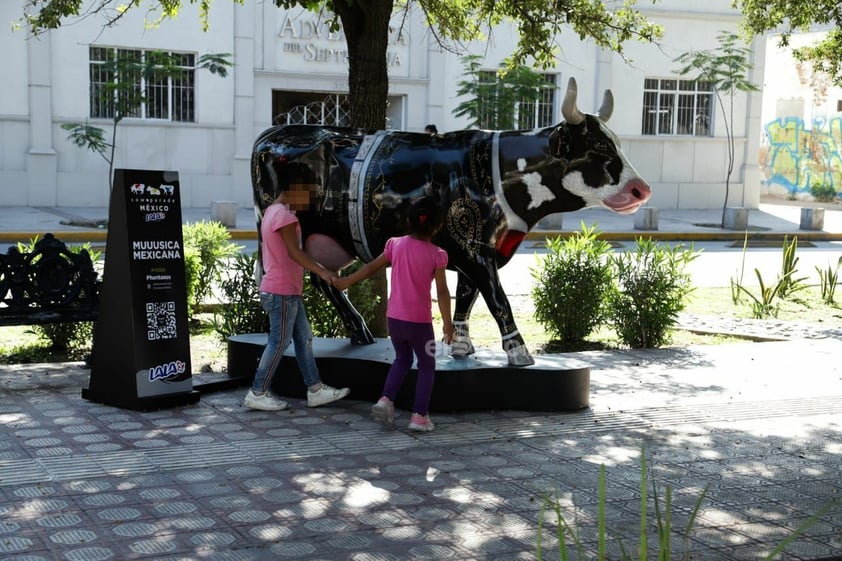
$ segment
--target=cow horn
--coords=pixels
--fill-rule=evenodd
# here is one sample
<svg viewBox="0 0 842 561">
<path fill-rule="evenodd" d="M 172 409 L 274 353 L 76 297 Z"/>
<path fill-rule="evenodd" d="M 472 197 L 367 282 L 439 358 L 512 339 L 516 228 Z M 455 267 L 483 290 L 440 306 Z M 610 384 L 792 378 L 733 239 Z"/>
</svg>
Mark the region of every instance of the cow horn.
<svg viewBox="0 0 842 561">
<path fill-rule="evenodd" d="M 561 107 L 563 117 L 567 123 L 574 125 L 580 124 L 585 120 L 585 116 L 578 109 L 576 105 L 577 93 L 577 85 L 574 77 L 570 77 L 566 94 Z"/>
<path fill-rule="evenodd" d="M 613 96 L 612 92 L 609 90 L 605 90 L 603 102 L 598 112 L 598 115 L 601 121 L 606 122 L 609 120 L 613 112 L 613 107 L 614 103 Z"/>
</svg>

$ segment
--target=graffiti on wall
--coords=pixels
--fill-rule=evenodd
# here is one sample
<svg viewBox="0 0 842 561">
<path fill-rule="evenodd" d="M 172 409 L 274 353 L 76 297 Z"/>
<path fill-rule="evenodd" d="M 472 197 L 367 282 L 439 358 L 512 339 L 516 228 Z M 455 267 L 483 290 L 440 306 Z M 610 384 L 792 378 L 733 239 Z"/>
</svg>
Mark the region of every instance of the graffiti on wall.
<svg viewBox="0 0 842 561">
<path fill-rule="evenodd" d="M 831 117 L 820 116 L 813 119 L 811 128 L 800 118 L 792 117 L 780 118 L 765 124 L 765 145 L 761 148 L 760 163 L 767 187 L 793 195 L 800 193 L 810 194 L 812 185 L 821 185 L 832 187 L 838 194 L 842 189 L 842 114 Z"/>
</svg>

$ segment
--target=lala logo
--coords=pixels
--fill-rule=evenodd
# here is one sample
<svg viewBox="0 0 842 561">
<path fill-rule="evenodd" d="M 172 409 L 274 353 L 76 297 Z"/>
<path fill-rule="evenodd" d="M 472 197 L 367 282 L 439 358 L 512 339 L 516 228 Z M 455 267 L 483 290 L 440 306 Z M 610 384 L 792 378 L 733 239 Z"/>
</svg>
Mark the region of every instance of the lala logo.
<svg viewBox="0 0 842 561">
<path fill-rule="evenodd" d="M 186 367 L 186 363 L 182 361 L 172 361 L 162 365 L 155 366 L 149 369 L 149 381 L 153 382 L 157 380 L 166 380 L 177 376 L 183 373 Z"/>
</svg>

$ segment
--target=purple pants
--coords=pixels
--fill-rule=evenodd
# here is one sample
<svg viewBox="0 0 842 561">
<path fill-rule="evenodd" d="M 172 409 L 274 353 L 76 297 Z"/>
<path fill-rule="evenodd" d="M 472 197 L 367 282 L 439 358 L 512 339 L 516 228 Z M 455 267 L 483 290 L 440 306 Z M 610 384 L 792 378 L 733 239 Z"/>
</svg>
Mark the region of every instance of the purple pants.
<svg viewBox="0 0 842 561">
<path fill-rule="evenodd" d="M 413 353 L 417 358 L 417 380 L 413 412 L 423 415 L 428 414 L 430 398 L 432 392 L 435 372 L 435 343 L 432 323 L 421 323 L 404 321 L 391 318 L 387 318 L 389 333 L 395 353 L 395 359 L 389 371 L 384 387 L 383 394 L 394 402 L 407 374 L 413 363 Z"/>
</svg>

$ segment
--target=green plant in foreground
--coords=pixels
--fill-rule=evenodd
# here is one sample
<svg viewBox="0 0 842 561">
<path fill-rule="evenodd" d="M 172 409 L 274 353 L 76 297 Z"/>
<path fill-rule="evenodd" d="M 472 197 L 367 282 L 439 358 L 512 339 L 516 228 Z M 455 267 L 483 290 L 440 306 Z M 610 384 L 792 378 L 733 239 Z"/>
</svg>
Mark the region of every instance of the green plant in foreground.
<svg viewBox="0 0 842 561">
<path fill-rule="evenodd" d="M 580 535 L 579 525 L 575 523 L 571 525 L 564 516 L 563 507 L 558 499 L 548 496 L 543 499 L 539 514 L 536 541 L 536 556 L 539 561 L 543 561 L 543 532 L 548 510 L 555 514 L 558 540 L 558 558 L 564 561 L 572 558 L 568 547 L 575 548 L 577 560 L 587 559 Z M 659 561 L 673 561 L 675 553 L 672 548 L 672 538 L 676 531 L 672 516 L 672 490 L 670 485 L 666 486 L 662 501 L 657 484 L 653 479 L 651 485 L 653 500 L 657 548 L 655 558 Z M 635 557 L 618 538 L 622 561 L 646 561 L 649 557 L 649 502 L 648 495 L 649 481 L 645 450 L 641 447 L 640 476 L 640 512 L 639 539 Z M 595 561 L 607 561 L 607 544 L 611 535 L 606 525 L 606 499 L 605 466 L 600 464 L 599 474 L 597 511 L 597 549 Z M 803 522 L 792 533 L 779 543 L 762 560 L 772 561 L 782 553 L 788 545 L 824 516 L 829 510 L 839 503 L 839 498 L 825 503 L 818 511 Z M 680 533 L 684 550 L 677 558 L 688 560 L 690 556 L 690 538 L 703 502 L 708 493 L 709 485 L 706 485 L 696 499 L 687 521 Z"/>
<path fill-rule="evenodd" d="M 805 277 L 796 278 L 797 264 L 799 259 L 796 255 L 797 243 L 797 237 L 789 238 L 785 235 L 783 243 L 781 273 L 778 282 L 778 295 L 782 298 L 786 298 L 790 296 L 795 292 L 806 288 Z"/>
<path fill-rule="evenodd" d="M 195 272 L 188 271 L 188 280 L 191 284 L 188 289 L 190 296 L 188 302 L 190 309 L 197 309 L 211 294 L 213 286 L 220 281 L 222 269 L 227 260 L 239 253 L 242 247 L 230 241 L 230 233 L 224 225 L 216 221 L 202 221 L 184 224 L 182 231 L 185 250 L 185 255 L 189 252 L 195 252 L 198 257 L 198 268 Z M 195 273 L 195 279 L 191 276 Z"/>
<path fill-rule="evenodd" d="M 735 290 L 749 296 L 752 300 L 752 316 L 757 319 L 772 317 L 777 317 L 779 306 L 774 302 L 778 298 L 791 298 L 794 293 L 808 288 L 805 283 L 806 277 L 796 277 L 798 257 L 796 257 L 797 237 L 790 239 L 785 235 L 783 242 L 783 246 L 781 272 L 774 285 L 767 285 L 758 269 L 755 269 L 755 274 L 758 280 L 759 288 L 759 295 L 754 295 L 751 290 L 741 283 L 736 283 L 732 278 L 732 294 Z M 740 299 L 731 298 L 736 305 Z"/>
<path fill-rule="evenodd" d="M 259 333 L 268 331 L 268 316 L 262 307 L 259 298 L 259 290 L 254 278 L 254 269 L 257 256 L 257 253 L 236 255 L 231 264 L 227 276 L 220 281 L 220 298 L 225 303 L 214 311 L 213 323 L 214 329 L 223 341 L 232 335 L 240 333 Z"/>
<path fill-rule="evenodd" d="M 539 561 L 543 560 L 542 533 L 548 507 L 556 516 L 558 538 L 559 558 L 565 561 L 570 558 L 568 550 L 569 545 L 575 546 L 578 559 L 585 559 L 585 553 L 579 534 L 579 528 L 573 526 L 565 519 L 560 501 L 547 497 L 543 501 L 539 517 L 539 524 L 537 535 L 536 554 Z M 662 503 L 656 483 L 651 482 L 655 512 L 655 523 L 658 547 L 657 552 L 657 561 L 669 561 L 673 559 L 672 540 L 675 531 L 672 516 L 672 488 L 667 484 Z M 642 561 L 648 559 L 649 504 L 648 493 L 649 481 L 645 453 L 642 449 L 640 471 L 640 525 L 637 557 L 633 557 L 622 542 L 618 540 L 622 560 L 638 559 Z M 606 501 L 605 466 L 600 464 L 598 489 L 597 518 L 597 554 L 595 559 L 599 561 L 606 560 L 609 533 L 606 524 Z M 689 558 L 689 541 L 692 530 L 709 486 L 705 486 L 697 498 L 682 534 L 685 550 L 684 559 Z"/>
<path fill-rule="evenodd" d="M 598 238 L 595 225 L 589 228 L 582 222 L 580 233 L 563 239 L 559 237 L 546 239 L 548 254 L 542 261 L 540 268 L 531 270 L 535 283 L 532 292 L 536 320 L 549 331 L 550 335 L 564 342 L 582 341 L 606 320 L 605 295 L 612 283 L 611 268 L 608 258 L 610 246 L 607 242 Z"/>
<path fill-rule="evenodd" d="M 676 324 L 678 313 L 685 308 L 687 296 L 692 292 L 691 279 L 685 269 L 700 253 L 680 245 L 672 248 L 664 244 L 657 244 L 650 238 L 638 238 L 635 250 L 611 256 L 617 283 L 608 293 L 608 313 L 621 340 L 632 348 L 656 348 L 669 343 L 670 329 Z"/>
<path fill-rule="evenodd" d="M 747 231 L 744 240 L 741 255 L 741 260 L 740 269 L 737 277 L 732 277 L 729 281 L 730 283 L 731 299 L 735 306 L 741 303 L 742 290 L 740 290 L 741 284 L 742 286 L 745 270 L 745 262 L 747 253 L 748 237 Z"/>
<path fill-rule="evenodd" d="M 759 294 L 756 296 L 747 288 L 743 285 L 738 285 L 738 289 L 747 295 L 752 299 L 752 317 L 756 319 L 762 319 L 770 317 L 777 317 L 778 311 L 778 307 L 775 301 L 778 295 L 780 287 L 779 282 L 774 285 L 766 285 L 759 270 L 755 268 L 755 273 L 757 277 L 759 285 Z"/>
<path fill-rule="evenodd" d="M 816 266 L 816 270 L 819 276 L 821 297 L 823 302 L 829 305 L 835 304 L 835 293 L 839 280 L 839 269 L 842 264 L 842 256 L 838 259 L 835 269 L 828 265 L 827 269 L 823 270 Z"/>
</svg>

